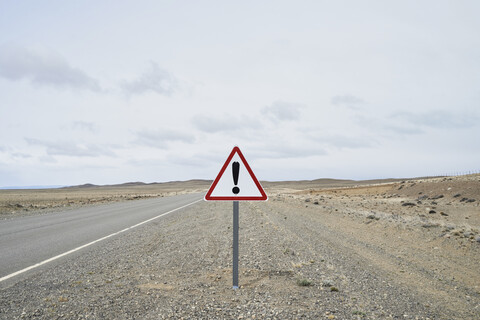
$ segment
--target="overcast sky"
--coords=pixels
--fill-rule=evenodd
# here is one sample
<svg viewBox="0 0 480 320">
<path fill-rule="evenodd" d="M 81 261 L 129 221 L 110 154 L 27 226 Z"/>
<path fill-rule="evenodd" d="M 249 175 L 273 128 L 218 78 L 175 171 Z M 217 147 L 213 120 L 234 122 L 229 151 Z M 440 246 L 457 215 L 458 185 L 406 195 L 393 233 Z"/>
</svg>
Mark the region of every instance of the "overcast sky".
<svg viewBox="0 0 480 320">
<path fill-rule="evenodd" d="M 78 1 L 0 1 L 0 186 L 100 184 L 110 184 L 131 181 L 158 182 L 199 178 L 214 179 L 235 144 L 239 146 L 259 180 L 289 180 L 329 178 L 359 179 L 437 175 L 480 169 L 480 1 L 475 1 Z"/>
</svg>

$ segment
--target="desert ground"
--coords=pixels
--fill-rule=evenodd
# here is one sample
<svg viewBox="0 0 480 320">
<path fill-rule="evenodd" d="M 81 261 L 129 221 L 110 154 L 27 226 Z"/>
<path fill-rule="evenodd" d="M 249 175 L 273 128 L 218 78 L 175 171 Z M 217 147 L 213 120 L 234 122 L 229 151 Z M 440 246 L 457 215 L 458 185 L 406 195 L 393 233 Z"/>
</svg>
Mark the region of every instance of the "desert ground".
<svg viewBox="0 0 480 320">
<path fill-rule="evenodd" d="M 422 178 L 397 180 L 357 181 L 324 180 L 262 183 L 269 197 L 268 202 L 240 202 L 240 289 L 232 290 L 231 252 L 232 240 L 232 202 L 202 202 L 142 227 L 140 232 L 131 232 L 32 275 L 0 290 L 0 319 L 332 319 L 480 319 L 480 174 L 454 177 Z M 0 190 L 0 219 L 15 219 L 21 216 L 58 213 L 82 206 L 95 206 L 114 201 L 140 201 L 145 198 L 167 196 L 189 192 L 205 192 L 209 185 L 208 180 L 147 185 L 137 183 L 118 186 L 86 186 L 47 190 Z"/>
<path fill-rule="evenodd" d="M 190 181 L 159 183 L 154 183 L 148 184 L 140 182 L 132 182 L 119 185 L 103 186 L 99 186 L 88 184 L 78 186 L 50 189 L 20 189 L 0 190 L 0 219 L 22 216 L 35 215 L 66 210 L 86 206 L 98 205 L 115 202 L 136 200 L 160 197 L 166 197 L 179 194 L 205 191 L 210 185 L 210 181 L 200 180 L 191 180 Z"/>
</svg>

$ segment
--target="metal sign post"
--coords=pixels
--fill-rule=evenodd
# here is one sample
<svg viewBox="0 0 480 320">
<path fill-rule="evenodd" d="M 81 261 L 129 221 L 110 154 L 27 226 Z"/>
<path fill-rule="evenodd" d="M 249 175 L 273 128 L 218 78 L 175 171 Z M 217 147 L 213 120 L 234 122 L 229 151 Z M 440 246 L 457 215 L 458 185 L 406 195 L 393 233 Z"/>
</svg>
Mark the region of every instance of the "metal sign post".
<svg viewBox="0 0 480 320">
<path fill-rule="evenodd" d="M 239 288 L 238 281 L 239 276 L 238 275 L 239 271 L 238 267 L 239 253 L 239 201 L 233 201 L 233 289 L 237 289 Z"/>
<path fill-rule="evenodd" d="M 239 289 L 239 201 L 266 201 L 268 198 L 266 194 L 243 155 L 238 147 L 234 147 L 219 173 L 204 197 L 206 201 L 233 201 L 233 268 L 232 272 L 233 280 L 233 289 Z M 231 174 L 225 174 L 227 168 L 231 168 Z"/>
</svg>

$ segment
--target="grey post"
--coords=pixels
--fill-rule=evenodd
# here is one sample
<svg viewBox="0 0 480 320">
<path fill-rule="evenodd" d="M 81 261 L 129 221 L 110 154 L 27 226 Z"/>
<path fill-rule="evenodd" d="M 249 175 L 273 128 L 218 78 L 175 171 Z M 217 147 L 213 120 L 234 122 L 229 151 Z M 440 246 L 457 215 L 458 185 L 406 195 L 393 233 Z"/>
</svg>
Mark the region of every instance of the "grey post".
<svg viewBox="0 0 480 320">
<path fill-rule="evenodd" d="M 233 289 L 238 289 L 238 270 L 239 240 L 239 202 L 237 201 L 233 201 Z"/>
</svg>

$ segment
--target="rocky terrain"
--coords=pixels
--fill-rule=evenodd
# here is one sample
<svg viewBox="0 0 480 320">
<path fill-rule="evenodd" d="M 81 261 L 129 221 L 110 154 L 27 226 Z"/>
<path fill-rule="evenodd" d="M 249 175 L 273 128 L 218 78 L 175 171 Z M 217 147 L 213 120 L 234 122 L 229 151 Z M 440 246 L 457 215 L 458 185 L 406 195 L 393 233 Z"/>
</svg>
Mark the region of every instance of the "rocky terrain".
<svg viewBox="0 0 480 320">
<path fill-rule="evenodd" d="M 0 319 L 480 319 L 480 175 L 470 176 L 392 181 L 349 182 L 345 183 L 319 181 L 315 183 L 295 182 L 266 184 L 269 202 L 240 202 L 240 289 L 233 291 L 231 278 L 232 202 L 202 202 L 145 225 L 140 228 L 54 263 L 0 288 Z M 187 192 L 199 190 L 195 188 L 170 192 Z"/>
</svg>

